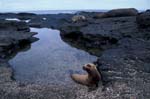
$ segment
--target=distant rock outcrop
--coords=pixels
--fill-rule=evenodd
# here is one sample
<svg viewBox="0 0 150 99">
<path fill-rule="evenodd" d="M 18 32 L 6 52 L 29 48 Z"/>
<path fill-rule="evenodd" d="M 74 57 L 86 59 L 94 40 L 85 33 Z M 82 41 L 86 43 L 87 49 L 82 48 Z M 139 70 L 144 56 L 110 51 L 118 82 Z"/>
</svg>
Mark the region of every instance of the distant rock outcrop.
<svg viewBox="0 0 150 99">
<path fill-rule="evenodd" d="M 138 10 L 137 10 L 133 8 L 129 8 L 127 9 L 114 9 L 104 13 L 99 13 L 94 17 L 99 18 L 104 18 L 115 17 L 119 17 L 132 16 L 136 16 L 138 14 Z"/>
<path fill-rule="evenodd" d="M 18 13 L 17 15 L 20 20 L 26 20 L 31 19 L 37 16 L 36 14 L 30 13 Z"/>
<path fill-rule="evenodd" d="M 137 23 L 138 23 L 140 27 L 145 28 L 150 27 L 150 10 L 147 10 L 147 11 L 140 13 L 137 17 Z"/>
</svg>

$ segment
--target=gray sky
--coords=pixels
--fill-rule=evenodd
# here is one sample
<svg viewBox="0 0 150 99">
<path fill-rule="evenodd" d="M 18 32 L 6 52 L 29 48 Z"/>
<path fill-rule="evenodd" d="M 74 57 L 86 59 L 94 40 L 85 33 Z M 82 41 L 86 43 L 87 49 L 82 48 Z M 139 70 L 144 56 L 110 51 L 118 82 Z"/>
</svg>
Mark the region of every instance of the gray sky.
<svg viewBox="0 0 150 99">
<path fill-rule="evenodd" d="M 21 11 L 38 10 L 65 10 L 82 9 L 104 9 L 121 8 L 128 8 L 132 7 L 136 8 L 140 10 L 150 9 L 150 0 L 0 0 L 0 12 L 11 11 Z"/>
</svg>

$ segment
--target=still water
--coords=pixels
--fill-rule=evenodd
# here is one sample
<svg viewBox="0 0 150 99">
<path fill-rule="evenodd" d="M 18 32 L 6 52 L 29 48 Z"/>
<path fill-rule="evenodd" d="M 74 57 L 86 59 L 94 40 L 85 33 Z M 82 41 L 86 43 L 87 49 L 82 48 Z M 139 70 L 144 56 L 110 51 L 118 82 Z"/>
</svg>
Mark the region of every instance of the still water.
<svg viewBox="0 0 150 99">
<path fill-rule="evenodd" d="M 39 38 L 40 39 L 36 42 L 32 43 L 31 48 L 27 51 L 18 53 L 14 58 L 9 61 L 14 71 L 14 77 L 16 80 L 17 81 L 24 83 L 29 83 L 48 84 L 67 84 L 72 82 L 70 78 L 70 71 L 74 71 L 83 72 L 82 68 L 83 64 L 85 64 L 91 62 L 96 61 L 97 57 L 93 56 L 86 52 L 72 47 L 63 41 L 60 36 L 60 32 L 58 30 L 54 30 L 46 28 L 40 28 L 42 29 L 35 28 L 31 28 L 31 31 L 34 32 L 38 32 L 38 33 L 35 37 Z"/>
</svg>

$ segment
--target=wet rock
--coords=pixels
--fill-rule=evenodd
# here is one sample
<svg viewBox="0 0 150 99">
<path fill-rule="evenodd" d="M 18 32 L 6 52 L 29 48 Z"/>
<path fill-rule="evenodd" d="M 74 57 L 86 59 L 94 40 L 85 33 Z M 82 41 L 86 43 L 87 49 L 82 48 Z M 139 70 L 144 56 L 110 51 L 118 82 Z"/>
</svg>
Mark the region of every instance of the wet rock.
<svg viewBox="0 0 150 99">
<path fill-rule="evenodd" d="M 99 35 L 108 36 L 112 36 L 116 38 L 121 38 L 121 35 L 124 35 L 126 33 L 130 34 L 130 32 L 135 31 L 137 30 L 136 19 L 135 17 L 121 17 L 117 18 L 112 18 L 106 19 L 100 20 L 102 19 L 93 20 L 93 22 L 87 23 L 89 22 L 84 22 L 84 25 L 83 22 L 78 23 L 74 24 L 70 23 L 71 24 L 65 24 L 61 29 L 61 30 L 63 34 L 63 35 L 68 34 L 72 32 L 81 32 L 81 33 L 86 35 L 87 34 Z"/>
<path fill-rule="evenodd" d="M 150 11 L 148 9 L 147 11 L 140 13 L 137 17 L 137 21 L 138 25 L 142 28 L 149 28 L 150 26 Z"/>
<path fill-rule="evenodd" d="M 11 56 L 15 54 L 14 53 L 16 54 L 18 51 L 18 50 L 22 49 L 23 46 L 27 46 L 26 45 L 31 43 L 35 41 L 31 40 L 34 38 L 32 36 L 36 34 L 36 33 L 29 32 L 25 32 L 11 31 L 13 32 L 9 31 L 0 31 L 0 47 L 2 50 L 0 52 L 0 58 L 6 58 Z"/>
<path fill-rule="evenodd" d="M 129 16 L 136 16 L 138 14 L 138 10 L 137 10 L 133 8 L 130 8 L 126 9 L 117 9 L 111 10 L 106 13 L 106 17 L 116 17 Z"/>
<path fill-rule="evenodd" d="M 10 21 L 4 20 L 0 20 L 0 24 L 1 22 L 0 26 L 0 30 L 5 30 L 18 31 L 22 31 L 29 32 L 30 30 L 28 25 L 24 22 Z"/>
<path fill-rule="evenodd" d="M 1 19 L 14 18 L 16 18 L 18 16 L 14 13 L 0 13 L 0 19 Z"/>
<path fill-rule="evenodd" d="M 42 27 L 44 27 L 56 29 L 60 29 L 60 28 L 64 23 L 69 22 L 70 24 L 71 20 L 71 18 L 75 15 L 71 14 L 49 14 L 45 15 L 39 15 L 40 20 L 41 18 Z M 39 20 L 35 21 L 32 22 L 39 22 Z M 46 20 L 43 20 L 43 18 L 46 18 Z"/>
<path fill-rule="evenodd" d="M 25 30 L 29 30 L 29 28 L 26 23 L 10 21 L 2 20 L 4 21 L 0 21 L 0 97 L 3 99 L 15 99 L 20 96 L 21 98 L 25 97 L 24 95 L 20 95 L 19 90 L 20 92 L 20 88 L 19 85 L 15 80 L 14 82 L 13 74 L 14 76 L 13 70 L 10 66 L 8 62 L 8 60 L 15 56 L 19 51 L 28 50 L 30 48 L 30 43 L 33 42 L 33 37 L 31 37 L 37 33 L 28 32 Z M 25 27 L 27 28 L 24 28 Z M 27 48 L 28 46 L 28 49 Z"/>
<path fill-rule="evenodd" d="M 102 51 L 103 51 L 102 47 L 98 46 L 97 42 L 96 44 L 97 41 L 88 40 L 89 42 L 84 41 L 85 38 L 84 38 L 80 36 L 77 37 L 76 35 L 74 38 L 67 37 L 65 36 L 61 36 L 63 40 L 64 41 L 73 47 L 83 50 L 91 54 L 96 56 L 100 56 Z"/>
<path fill-rule="evenodd" d="M 107 86 L 106 82 L 108 83 L 113 82 L 110 84 L 114 85 L 115 82 L 119 82 L 121 81 L 125 82 L 128 86 L 129 87 L 135 90 L 136 91 L 131 93 L 133 94 L 137 94 L 135 93 L 139 92 L 138 96 L 143 98 L 147 98 L 150 91 L 147 87 L 150 86 L 148 83 L 150 82 L 149 71 L 149 66 L 146 67 L 145 65 L 148 65 L 150 61 L 146 60 L 150 58 L 149 42 L 141 41 L 143 40 L 131 39 L 125 39 L 121 40 L 119 47 L 112 49 L 111 49 L 104 51 L 102 55 L 98 60 L 99 67 L 103 75 L 104 81 Z"/>
<path fill-rule="evenodd" d="M 32 13 L 18 13 L 17 15 L 20 20 L 25 20 L 32 19 L 36 17 L 36 14 Z"/>
<path fill-rule="evenodd" d="M 120 17 L 118 18 L 112 18 L 100 20 L 96 20 L 92 22 L 94 23 L 89 24 L 86 26 L 80 29 L 81 32 L 86 35 L 86 34 L 99 35 L 103 36 L 104 37 L 110 37 L 118 39 L 122 38 L 125 34 L 131 35 L 133 34 L 129 34 L 133 31 L 134 31 L 138 30 L 136 28 L 135 17 Z"/>
<path fill-rule="evenodd" d="M 31 27 L 40 28 L 42 27 L 41 24 L 41 23 L 29 23 L 30 28 Z"/>
<path fill-rule="evenodd" d="M 47 99 L 51 98 L 56 99 L 75 99 L 73 98 L 82 99 L 117 99 L 115 98 L 122 99 L 138 98 L 141 99 L 149 99 L 150 95 L 150 67 L 150 34 L 147 28 L 150 24 L 139 21 L 138 17 L 146 21 L 146 17 L 141 17 L 144 14 L 150 12 L 148 11 L 142 13 L 137 16 L 138 12 L 134 9 L 123 9 L 121 10 L 114 10 L 106 12 L 107 18 L 101 18 L 100 19 L 101 15 L 96 18 L 95 15 L 100 13 L 82 13 L 78 14 L 86 16 L 87 20 L 86 22 L 71 22 L 72 15 L 68 14 L 50 15 L 42 15 L 34 16 L 29 23 L 30 24 L 34 23 L 35 24 L 40 23 L 42 27 L 51 27 L 61 30 L 61 35 L 63 40 L 72 46 L 86 51 L 90 53 L 99 57 L 97 61 L 95 62 L 100 70 L 103 76 L 103 88 L 101 85 L 98 89 L 91 92 L 88 92 L 86 87 L 74 84 L 66 86 L 50 85 L 45 86 L 32 84 L 21 84 L 13 80 L 11 77 L 13 75 L 12 68 L 10 68 L 8 63 L 5 57 L 5 55 L 12 57 L 18 52 L 13 51 L 21 48 L 18 43 L 24 43 L 24 39 L 30 40 L 28 39 L 35 34 L 28 32 L 24 32 L 24 29 L 17 30 L 16 25 L 8 25 L 8 28 L 6 25 L 0 24 L 0 35 L 1 41 L 0 46 L 0 74 L 2 74 L 0 77 L 0 97 L 7 99 L 14 99 L 18 98 L 25 99 L 30 98 L 34 99 L 41 98 Z M 12 46 L 10 51 L 6 46 L 13 44 L 17 45 L 17 47 Z M 28 46 L 21 50 L 27 51 L 31 46 Z M 145 26 L 142 29 L 138 26 Z M 12 34 L 16 34 L 15 38 Z M 43 20 L 44 17 L 47 20 Z M 8 54 L 4 54 L 5 51 Z M 2 58 L 6 60 L 2 61 Z"/>
<path fill-rule="evenodd" d="M 38 27 L 42 27 L 53 28 L 58 29 L 66 22 L 71 22 L 71 18 L 75 15 L 73 14 L 43 14 L 37 15 L 33 13 L 17 13 L 19 14 L 11 13 L 0 13 L 0 17 L 1 21 L 2 19 L 4 20 L 8 18 L 16 18 L 23 22 L 26 22 L 30 24 L 30 26 L 35 27 L 33 26 Z M 43 19 L 47 18 L 46 19 L 46 20 Z M 30 21 L 27 21 L 28 20 Z"/>
<path fill-rule="evenodd" d="M 116 18 L 96 19 L 89 23 L 87 22 L 69 23 L 64 25 L 61 29 L 61 36 L 64 38 L 71 38 L 73 42 L 73 38 L 76 42 L 78 42 L 77 44 L 84 46 L 86 46 L 90 48 L 92 48 L 92 47 L 104 50 L 116 46 L 119 40 L 126 37 L 131 38 L 144 38 L 143 35 L 144 33 L 147 34 L 145 31 L 142 35 L 142 32 L 138 30 L 138 27 L 136 23 L 136 17 L 118 17 Z"/>
<path fill-rule="evenodd" d="M 117 98 L 117 97 L 121 99 L 126 97 L 127 98 L 133 98 L 133 97 L 137 98 L 139 97 L 148 99 L 150 90 L 147 88 L 150 87 L 149 81 L 150 82 L 149 72 L 150 68 L 149 69 L 150 57 L 150 46 L 149 37 L 150 37 L 148 29 L 140 29 L 137 23 L 137 19 L 136 15 L 139 13 L 133 9 L 133 13 L 135 11 L 135 13 L 131 14 L 121 14 L 120 12 L 116 12 L 115 11 L 116 15 L 115 14 L 108 18 L 97 18 L 93 17 L 94 19 L 87 20 L 87 22 L 70 23 L 64 24 L 63 28 L 61 28 L 61 35 L 64 41 L 73 46 L 83 50 L 87 51 L 91 54 L 98 56 L 99 56 L 99 58 L 96 63 L 98 64 L 98 69 L 102 72 L 103 78 L 104 90 L 105 88 L 107 89 L 103 92 L 99 92 L 109 96 L 108 99 Z M 84 98 L 90 97 L 90 96 L 82 94 Z M 94 94 L 95 97 L 99 98 L 103 95 L 98 96 Z M 114 97 L 115 93 L 116 92 L 116 97 L 115 95 Z M 117 93 L 118 90 L 119 93 Z"/>
<path fill-rule="evenodd" d="M 104 18 L 105 16 L 105 12 L 100 12 L 96 14 L 93 18 L 97 19 L 101 18 Z"/>
<path fill-rule="evenodd" d="M 113 48 L 113 47 L 118 45 L 118 41 L 121 39 L 126 38 L 137 38 L 147 40 L 149 40 L 150 37 L 149 32 L 148 30 L 140 30 L 136 21 L 136 16 L 132 15 L 134 16 L 117 17 L 113 17 L 100 19 L 92 19 L 88 20 L 85 22 L 69 23 L 65 23 L 61 28 L 61 36 L 65 39 L 66 43 L 68 41 L 69 43 L 75 41 L 76 43 L 71 45 L 79 45 L 84 46 L 85 49 L 90 48 L 105 50 L 109 48 Z M 122 9 L 124 12 L 124 10 L 127 11 L 131 9 Z M 130 10 L 134 10 L 136 9 L 132 9 Z M 69 40 L 66 39 L 69 38 Z M 115 9 L 114 11 L 116 11 Z"/>
<path fill-rule="evenodd" d="M 20 47 L 27 45 L 25 44 L 29 44 L 34 41 L 32 40 L 34 39 L 32 39 L 35 34 L 38 34 L 33 32 L 28 32 L 30 31 L 29 27 L 25 22 L 21 22 L 11 21 L 1 20 L 0 23 L 0 50 L 1 48 L 0 53 L 0 58 L 6 58 L 14 54 L 12 53 L 15 53 L 16 54 L 18 50 L 16 50 L 22 48 Z"/>
<path fill-rule="evenodd" d="M 5 46 L 5 45 L 9 45 L 9 43 L 7 44 L 7 42 L 11 42 L 13 44 L 15 44 L 18 40 L 18 42 L 22 40 L 27 40 L 33 36 L 34 35 L 38 33 L 30 32 L 22 32 L 18 31 L 20 32 L 16 31 L 12 32 L 14 31 L 9 31 L 5 30 L 7 31 L 0 31 L 0 37 L 1 45 Z"/>
<path fill-rule="evenodd" d="M 0 82 L 1 84 L 4 83 L 12 81 L 12 72 L 13 72 L 11 68 L 10 66 L 9 68 L 9 63 L 8 65 L 7 61 L 1 59 L 0 62 L 0 75 L 1 73 L 0 78 Z"/>
</svg>

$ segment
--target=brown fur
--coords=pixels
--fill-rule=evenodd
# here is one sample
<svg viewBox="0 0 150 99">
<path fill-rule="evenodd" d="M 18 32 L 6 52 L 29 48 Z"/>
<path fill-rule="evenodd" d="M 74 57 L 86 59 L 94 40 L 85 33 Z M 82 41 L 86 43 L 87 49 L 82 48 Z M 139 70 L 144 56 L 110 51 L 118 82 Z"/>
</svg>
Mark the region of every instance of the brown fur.
<svg viewBox="0 0 150 99">
<path fill-rule="evenodd" d="M 71 77 L 74 81 L 80 84 L 85 85 L 90 87 L 93 86 L 98 87 L 98 83 L 101 79 L 101 76 L 96 67 L 97 66 L 91 63 L 90 63 L 88 64 L 87 64 L 83 66 L 83 70 L 87 71 L 88 74 L 81 74 L 83 75 L 79 74 L 72 74 Z"/>
</svg>

